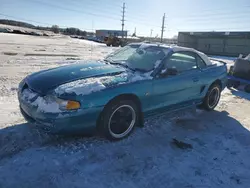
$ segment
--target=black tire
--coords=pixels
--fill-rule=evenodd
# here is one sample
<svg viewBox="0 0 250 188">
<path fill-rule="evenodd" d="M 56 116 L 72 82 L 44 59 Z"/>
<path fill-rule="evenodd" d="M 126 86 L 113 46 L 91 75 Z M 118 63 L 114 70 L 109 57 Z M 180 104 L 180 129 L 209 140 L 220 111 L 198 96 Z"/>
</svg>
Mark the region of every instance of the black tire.
<svg viewBox="0 0 250 188">
<path fill-rule="evenodd" d="M 233 75 L 234 66 L 230 66 L 228 74 L 231 75 Z"/>
<path fill-rule="evenodd" d="M 112 140 L 120 140 L 127 137 L 128 136 L 133 132 L 134 128 L 138 125 L 139 121 L 140 114 L 137 104 L 130 100 L 117 100 L 112 102 L 104 109 L 104 110 L 102 114 L 102 120 L 100 123 L 100 128 L 101 134 L 105 136 L 107 139 Z M 125 112 L 127 113 L 131 113 L 131 122 L 130 122 L 129 118 L 124 116 Z M 117 120 L 117 116 L 119 118 L 118 122 L 115 121 L 115 116 Z M 124 119 L 124 122 L 122 118 L 126 118 L 126 122 Z M 112 121 L 116 122 L 116 123 L 112 123 Z M 124 113 L 120 113 L 122 112 L 123 109 Z M 125 127 L 128 125 L 128 128 Z M 117 129 L 116 131 L 113 129 Z M 117 133 L 120 132 L 122 133 Z"/>
<path fill-rule="evenodd" d="M 246 85 L 244 88 L 245 92 L 250 93 L 250 85 Z"/>
<path fill-rule="evenodd" d="M 233 82 L 232 80 L 228 80 L 227 84 L 227 88 L 230 89 L 232 88 L 234 83 Z"/>
<path fill-rule="evenodd" d="M 220 85 L 216 84 L 212 84 L 214 85 L 211 85 L 204 99 L 202 104 L 202 108 L 203 108 L 208 111 L 210 111 L 214 109 L 217 105 L 220 99 L 221 93 L 221 89 Z"/>
<path fill-rule="evenodd" d="M 240 86 L 240 82 L 238 81 L 232 80 L 228 80 L 227 87 L 228 89 L 232 88 L 232 87 L 236 89 Z"/>
<path fill-rule="evenodd" d="M 239 81 L 235 81 L 233 85 L 233 88 L 237 89 L 240 85 L 240 82 Z"/>
</svg>

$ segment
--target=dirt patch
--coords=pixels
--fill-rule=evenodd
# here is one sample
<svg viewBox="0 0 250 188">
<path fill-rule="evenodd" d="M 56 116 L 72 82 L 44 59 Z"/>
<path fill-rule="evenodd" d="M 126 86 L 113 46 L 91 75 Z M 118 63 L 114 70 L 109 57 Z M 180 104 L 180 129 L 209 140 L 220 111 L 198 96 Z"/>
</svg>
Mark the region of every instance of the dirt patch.
<svg viewBox="0 0 250 188">
<path fill-rule="evenodd" d="M 33 50 L 36 51 L 46 51 L 46 49 L 35 49 L 37 50 Z"/>
<path fill-rule="evenodd" d="M 4 55 L 9 55 L 14 56 L 18 54 L 19 53 L 13 52 L 3 52 Z"/>
<path fill-rule="evenodd" d="M 172 141 L 172 144 L 181 149 L 193 149 L 193 146 L 191 144 L 183 142 L 184 141 L 180 141 L 174 138 Z"/>
<path fill-rule="evenodd" d="M 43 53 L 27 53 L 23 55 L 26 56 L 51 56 L 58 57 L 56 56 L 70 57 L 78 57 L 78 55 L 72 54 L 53 54 L 45 53 L 47 54 Z"/>
</svg>

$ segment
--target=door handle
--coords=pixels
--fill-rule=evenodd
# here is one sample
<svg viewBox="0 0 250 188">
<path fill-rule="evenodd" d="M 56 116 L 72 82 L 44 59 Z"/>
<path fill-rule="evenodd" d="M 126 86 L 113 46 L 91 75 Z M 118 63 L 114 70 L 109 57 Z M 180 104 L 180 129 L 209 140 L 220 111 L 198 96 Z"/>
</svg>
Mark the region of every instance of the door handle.
<svg viewBox="0 0 250 188">
<path fill-rule="evenodd" d="M 193 82 L 198 82 L 199 80 L 199 78 L 193 78 L 193 80 L 192 78 Z"/>
</svg>

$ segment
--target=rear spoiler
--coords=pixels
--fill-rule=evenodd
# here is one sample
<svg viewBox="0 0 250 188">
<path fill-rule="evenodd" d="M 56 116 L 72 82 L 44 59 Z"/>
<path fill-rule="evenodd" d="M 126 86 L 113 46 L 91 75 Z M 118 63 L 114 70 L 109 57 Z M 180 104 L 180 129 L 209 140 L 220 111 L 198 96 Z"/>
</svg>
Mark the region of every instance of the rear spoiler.
<svg viewBox="0 0 250 188">
<path fill-rule="evenodd" d="M 225 62 L 217 59 L 209 58 L 211 60 L 219 62 L 224 64 L 224 65 L 228 64 Z"/>
</svg>

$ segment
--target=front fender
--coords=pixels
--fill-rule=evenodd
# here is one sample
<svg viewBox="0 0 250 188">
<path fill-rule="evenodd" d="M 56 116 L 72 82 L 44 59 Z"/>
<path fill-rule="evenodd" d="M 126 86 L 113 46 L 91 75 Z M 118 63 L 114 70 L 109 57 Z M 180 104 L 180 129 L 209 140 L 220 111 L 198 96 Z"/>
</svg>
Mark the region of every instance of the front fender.
<svg viewBox="0 0 250 188">
<path fill-rule="evenodd" d="M 92 94 L 86 96 L 82 96 L 80 101 L 82 105 L 83 108 L 99 107 L 104 106 L 110 101 L 117 96 L 125 94 L 132 94 L 138 97 L 141 103 L 142 110 L 147 108 L 151 105 L 152 89 L 152 80 L 142 80 L 144 81 L 140 81 L 133 83 L 125 84 L 121 84 L 114 87 L 108 88 Z"/>
</svg>

